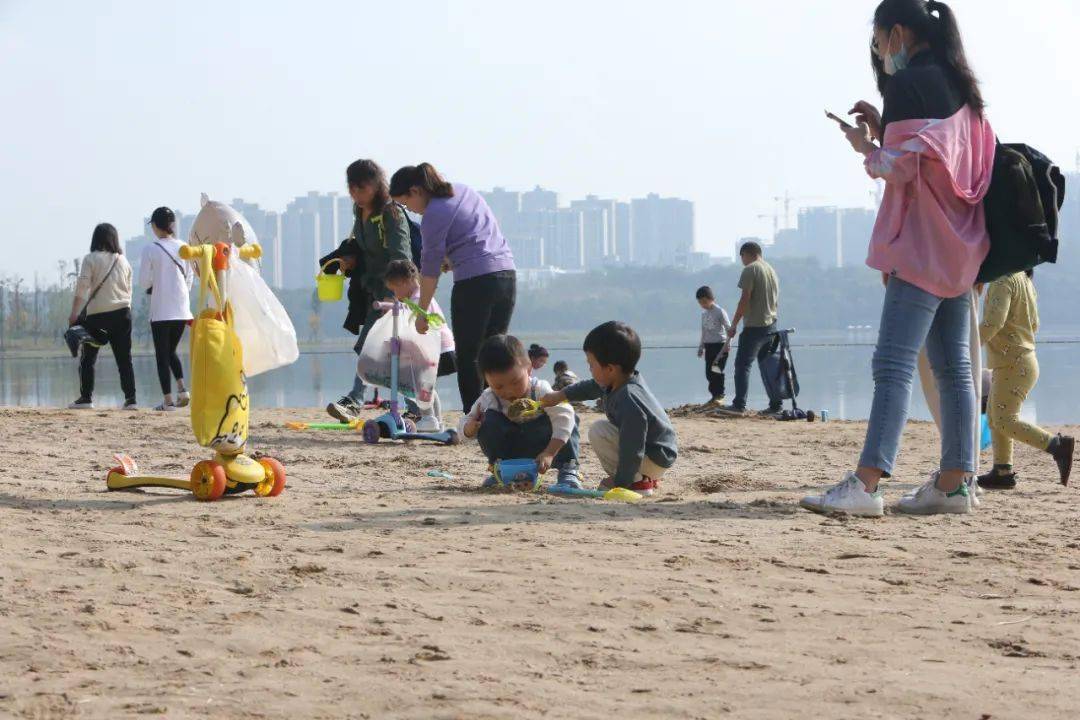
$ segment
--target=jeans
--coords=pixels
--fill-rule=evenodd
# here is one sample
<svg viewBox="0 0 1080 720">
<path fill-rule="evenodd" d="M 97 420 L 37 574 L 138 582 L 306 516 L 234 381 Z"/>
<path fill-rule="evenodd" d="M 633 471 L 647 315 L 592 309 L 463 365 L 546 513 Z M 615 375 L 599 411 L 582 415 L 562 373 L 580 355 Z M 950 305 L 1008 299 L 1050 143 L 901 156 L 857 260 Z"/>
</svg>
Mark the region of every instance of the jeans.
<svg viewBox="0 0 1080 720">
<path fill-rule="evenodd" d="M 728 355 L 720 356 L 721 351 L 726 343 L 708 343 L 704 344 L 705 375 L 708 382 L 708 387 L 711 399 L 725 396 L 725 380 L 724 369 L 728 360 Z M 720 372 L 713 372 L 712 368 L 714 364 L 718 364 Z M 719 357 L 719 363 L 716 362 Z"/>
<path fill-rule="evenodd" d="M 361 330 L 353 349 L 357 356 L 360 355 L 365 341 L 372 326 L 382 315 L 383 311 L 376 309 L 373 306 L 368 312 Z M 363 405 L 366 385 L 361 377 L 354 371 L 353 385 L 351 390 L 347 393 L 347 397 L 352 398 L 358 405 Z"/>
<path fill-rule="evenodd" d="M 545 414 L 535 420 L 522 424 L 515 423 L 502 413 L 495 410 L 487 410 L 477 436 L 478 442 L 490 464 L 500 460 L 535 458 L 548 446 L 552 437 L 552 425 L 549 417 Z M 578 467 L 578 461 L 580 444 L 579 421 L 575 416 L 575 425 L 571 436 L 554 458 L 552 466 L 557 469 Z"/>
<path fill-rule="evenodd" d="M 735 397 L 731 406 L 740 410 L 745 410 L 747 403 L 750 369 L 755 359 L 759 361 L 768 354 L 768 344 L 776 330 L 776 323 L 763 327 L 745 327 L 739 336 L 739 340 L 734 367 Z M 770 398 L 770 408 L 778 408 L 780 403 Z"/>
<path fill-rule="evenodd" d="M 467 412 L 481 395 L 484 385 L 475 364 L 480 346 L 487 338 L 508 332 L 516 300 L 516 272 L 511 270 L 492 273 L 457 282 L 453 286 L 451 298 L 451 322 L 456 346 L 459 390 L 463 407 Z"/>
<path fill-rule="evenodd" d="M 133 402 L 136 397 L 136 389 L 131 352 L 131 344 L 132 324 L 130 308 L 122 308 L 117 310 L 87 316 L 83 326 L 97 343 L 111 345 L 120 376 L 120 381 L 126 402 Z M 95 383 L 95 365 L 99 352 L 99 348 L 83 342 L 79 367 L 80 385 L 80 399 L 87 400 L 92 399 Z"/>
<path fill-rule="evenodd" d="M 859 462 L 859 466 L 880 469 L 888 476 L 892 473 L 908 414 L 913 381 L 919 352 L 924 345 L 937 383 L 941 414 L 941 470 L 975 471 L 975 437 L 976 407 L 972 377 L 969 336 L 972 296 L 968 294 L 949 299 L 942 299 L 896 277 L 891 277 L 886 290 L 878 340 L 872 363 L 875 388 L 865 443 Z"/>
<path fill-rule="evenodd" d="M 182 320 L 171 320 L 151 322 L 151 329 L 155 352 L 156 365 L 160 386 L 164 395 L 170 395 L 172 391 L 171 383 L 173 376 L 178 380 L 183 380 L 183 368 L 177 352 L 177 348 L 183 336 L 187 322 Z"/>
</svg>

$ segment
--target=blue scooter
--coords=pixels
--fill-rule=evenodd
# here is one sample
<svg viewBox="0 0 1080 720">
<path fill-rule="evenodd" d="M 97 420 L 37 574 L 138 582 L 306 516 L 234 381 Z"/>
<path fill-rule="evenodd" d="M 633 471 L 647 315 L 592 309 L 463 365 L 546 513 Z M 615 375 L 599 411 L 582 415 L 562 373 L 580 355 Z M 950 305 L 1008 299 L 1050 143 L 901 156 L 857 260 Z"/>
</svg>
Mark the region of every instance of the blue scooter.
<svg viewBox="0 0 1080 720">
<path fill-rule="evenodd" d="M 392 302 L 373 302 L 374 308 L 392 312 L 393 326 L 391 341 L 391 363 L 389 411 L 374 419 L 365 422 L 362 429 L 362 437 L 367 444 L 377 444 L 381 439 L 396 440 L 418 440 L 435 442 L 446 445 L 460 444 L 461 440 L 456 430 L 448 429 L 434 433 L 419 433 L 413 421 L 402 416 L 400 410 L 398 385 L 401 342 L 399 336 L 399 319 L 404 305 L 396 300 Z"/>
</svg>

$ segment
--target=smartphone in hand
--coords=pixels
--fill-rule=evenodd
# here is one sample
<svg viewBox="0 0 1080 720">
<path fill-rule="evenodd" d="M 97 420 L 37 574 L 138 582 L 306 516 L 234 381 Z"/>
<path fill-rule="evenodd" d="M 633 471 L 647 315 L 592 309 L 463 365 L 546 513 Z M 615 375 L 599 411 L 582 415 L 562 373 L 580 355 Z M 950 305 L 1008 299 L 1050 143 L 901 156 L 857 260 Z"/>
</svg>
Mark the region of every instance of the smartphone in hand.
<svg viewBox="0 0 1080 720">
<path fill-rule="evenodd" d="M 854 129 L 854 126 L 843 119 L 839 116 L 825 109 L 825 116 L 839 124 L 842 128 L 847 129 Z"/>
</svg>

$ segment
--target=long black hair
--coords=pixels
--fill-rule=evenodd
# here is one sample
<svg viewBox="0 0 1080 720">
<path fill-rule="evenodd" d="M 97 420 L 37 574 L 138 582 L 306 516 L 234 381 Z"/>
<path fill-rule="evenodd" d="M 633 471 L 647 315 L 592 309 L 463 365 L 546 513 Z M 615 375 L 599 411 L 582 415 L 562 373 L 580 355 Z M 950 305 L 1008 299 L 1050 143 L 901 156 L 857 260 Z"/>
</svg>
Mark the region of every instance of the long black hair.
<svg viewBox="0 0 1080 720">
<path fill-rule="evenodd" d="M 394 197 L 398 197 L 408 194 L 413 187 L 420 187 L 433 197 L 446 198 L 452 197 L 454 193 L 452 184 L 445 180 L 437 170 L 429 163 L 423 162 L 416 166 L 406 166 L 399 169 L 393 176 L 390 183 L 390 194 Z"/>
<path fill-rule="evenodd" d="M 949 6 L 936 0 L 882 0 L 875 11 L 873 23 L 876 28 L 888 31 L 898 24 L 912 31 L 919 42 L 926 42 L 935 58 L 945 69 L 967 105 L 980 114 L 985 107 L 978 80 L 967 59 L 955 14 Z M 877 53 L 871 51 L 871 60 L 879 91 L 883 94 L 889 78 L 884 71 L 884 63 Z"/>
<path fill-rule="evenodd" d="M 90 252 L 97 252 L 101 251 L 113 254 L 122 254 L 117 230 L 111 223 L 101 223 L 96 226 L 93 232 L 90 247 Z"/>
<path fill-rule="evenodd" d="M 358 187 L 369 184 L 373 184 L 375 191 L 373 200 L 372 215 L 380 215 L 389 208 L 396 219 L 398 214 L 391 201 L 386 173 L 378 163 L 370 159 L 359 159 L 350 164 L 346 170 L 347 185 Z M 360 208 L 354 205 L 354 213 L 360 218 Z"/>
</svg>

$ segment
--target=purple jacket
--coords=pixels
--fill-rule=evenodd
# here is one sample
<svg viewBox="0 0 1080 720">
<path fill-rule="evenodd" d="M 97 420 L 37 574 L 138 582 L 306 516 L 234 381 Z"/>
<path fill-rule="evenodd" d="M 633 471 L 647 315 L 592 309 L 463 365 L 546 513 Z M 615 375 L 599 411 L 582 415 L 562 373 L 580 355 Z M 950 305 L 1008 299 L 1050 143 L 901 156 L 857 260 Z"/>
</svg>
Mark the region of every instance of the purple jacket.
<svg viewBox="0 0 1080 720">
<path fill-rule="evenodd" d="M 456 282 L 496 272 L 515 269 L 513 256 L 494 215 L 481 195 L 469 187 L 459 183 L 453 183 L 454 196 L 447 198 L 431 198 L 422 218 L 421 229 L 423 242 L 421 258 L 421 274 L 426 277 L 439 277 L 444 259 L 448 259 Z"/>
</svg>

